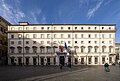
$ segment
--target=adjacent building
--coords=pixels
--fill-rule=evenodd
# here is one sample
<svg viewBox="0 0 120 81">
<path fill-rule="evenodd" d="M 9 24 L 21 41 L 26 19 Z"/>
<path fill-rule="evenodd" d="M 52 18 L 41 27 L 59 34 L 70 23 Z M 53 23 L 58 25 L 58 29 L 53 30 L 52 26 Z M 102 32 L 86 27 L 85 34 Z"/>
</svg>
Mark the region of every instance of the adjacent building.
<svg viewBox="0 0 120 81">
<path fill-rule="evenodd" d="M 108 62 L 110 64 L 114 63 L 115 61 L 116 56 L 115 51 L 115 26 L 117 25 L 113 24 L 30 24 L 27 22 L 20 22 L 19 24 L 15 25 L 8 26 L 8 61 L 10 65 L 14 64 L 21 65 L 21 64 L 28 65 L 60 65 L 58 64 L 66 65 L 69 63 L 73 65 L 102 65 L 106 62 Z"/>
<path fill-rule="evenodd" d="M 115 43 L 115 47 L 116 59 L 116 63 L 120 62 L 120 43 Z"/>
<path fill-rule="evenodd" d="M 11 25 L 9 22 L 2 17 L 0 15 L 0 65 L 5 64 L 7 64 L 7 33 L 6 33 L 8 25 Z"/>
</svg>

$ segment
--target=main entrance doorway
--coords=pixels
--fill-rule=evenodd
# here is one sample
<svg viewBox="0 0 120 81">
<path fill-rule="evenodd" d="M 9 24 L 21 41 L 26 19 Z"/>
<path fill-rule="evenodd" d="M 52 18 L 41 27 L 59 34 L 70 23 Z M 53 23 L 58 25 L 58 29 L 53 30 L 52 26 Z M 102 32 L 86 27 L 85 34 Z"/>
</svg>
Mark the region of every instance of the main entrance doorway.
<svg viewBox="0 0 120 81">
<path fill-rule="evenodd" d="M 65 59 L 64 56 L 60 56 L 59 61 L 61 65 L 62 63 L 63 67 L 65 63 Z"/>
</svg>

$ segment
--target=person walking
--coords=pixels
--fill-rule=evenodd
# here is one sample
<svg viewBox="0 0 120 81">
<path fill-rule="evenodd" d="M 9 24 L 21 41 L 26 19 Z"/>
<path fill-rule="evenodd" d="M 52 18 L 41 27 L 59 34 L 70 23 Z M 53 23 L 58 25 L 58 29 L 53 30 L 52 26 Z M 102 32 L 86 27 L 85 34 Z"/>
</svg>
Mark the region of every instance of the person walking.
<svg viewBox="0 0 120 81">
<path fill-rule="evenodd" d="M 104 64 L 105 70 L 107 72 L 109 72 L 110 71 L 109 66 L 109 64 L 107 63 Z"/>
</svg>

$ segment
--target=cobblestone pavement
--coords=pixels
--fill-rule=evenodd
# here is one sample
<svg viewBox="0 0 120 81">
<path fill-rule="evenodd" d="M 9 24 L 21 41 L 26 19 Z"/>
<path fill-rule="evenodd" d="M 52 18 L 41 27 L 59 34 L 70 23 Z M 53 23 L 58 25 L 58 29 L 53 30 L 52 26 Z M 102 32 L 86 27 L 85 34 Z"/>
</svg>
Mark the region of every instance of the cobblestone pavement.
<svg viewBox="0 0 120 81">
<path fill-rule="evenodd" d="M 106 72 L 104 71 L 104 67 L 102 66 L 93 66 L 95 67 L 81 69 L 74 71 L 75 70 L 71 70 L 64 72 L 58 73 L 42 76 L 33 77 L 29 78 L 20 80 L 18 81 L 120 81 L 120 68 L 117 66 L 110 66 L 110 72 Z"/>
<path fill-rule="evenodd" d="M 33 77 L 39 76 L 37 77 L 42 76 L 47 75 L 47 76 L 51 74 L 59 73 L 63 73 L 68 71 L 70 69 L 67 67 L 63 67 L 62 71 L 58 66 L 0 66 L 0 81 L 12 81 L 19 80 L 20 79 L 20 81 L 21 81 L 21 79 L 28 78 L 31 77 Z M 78 70 L 88 67 L 86 66 L 73 66 L 72 69 L 72 71 Z M 24 81 L 25 81 L 27 80 L 22 80 Z M 36 78 L 32 78 L 34 79 Z"/>
</svg>

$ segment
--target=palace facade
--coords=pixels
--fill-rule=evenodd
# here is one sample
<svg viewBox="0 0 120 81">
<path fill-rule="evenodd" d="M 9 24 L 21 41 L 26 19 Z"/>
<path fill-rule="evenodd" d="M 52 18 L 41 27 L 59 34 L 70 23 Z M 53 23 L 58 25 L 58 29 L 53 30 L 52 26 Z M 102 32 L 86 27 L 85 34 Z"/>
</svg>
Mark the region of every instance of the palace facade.
<svg viewBox="0 0 120 81">
<path fill-rule="evenodd" d="M 102 65 L 106 62 L 108 62 L 110 64 L 114 63 L 116 55 L 115 54 L 115 26 L 117 25 L 113 24 L 30 24 L 27 22 L 20 22 L 19 24 L 15 25 L 8 26 L 8 59 L 9 65 L 15 64 L 20 65 L 22 64 L 27 65 L 60 65 L 58 64 L 66 65 L 69 63 L 71 63 L 73 65 Z"/>
</svg>

